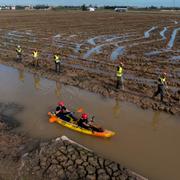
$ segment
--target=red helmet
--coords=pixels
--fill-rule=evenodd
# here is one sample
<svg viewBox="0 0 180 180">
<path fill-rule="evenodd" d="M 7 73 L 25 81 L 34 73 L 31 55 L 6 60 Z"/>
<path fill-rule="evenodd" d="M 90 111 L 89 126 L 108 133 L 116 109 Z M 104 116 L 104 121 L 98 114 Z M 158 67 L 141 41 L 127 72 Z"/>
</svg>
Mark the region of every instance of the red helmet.
<svg viewBox="0 0 180 180">
<path fill-rule="evenodd" d="M 63 101 L 59 101 L 61 102 L 58 102 L 59 107 L 60 106 L 64 106 L 64 102 Z"/>
<path fill-rule="evenodd" d="M 85 113 L 84 112 L 81 116 L 82 119 L 87 119 L 88 117 L 89 116 Z"/>
</svg>

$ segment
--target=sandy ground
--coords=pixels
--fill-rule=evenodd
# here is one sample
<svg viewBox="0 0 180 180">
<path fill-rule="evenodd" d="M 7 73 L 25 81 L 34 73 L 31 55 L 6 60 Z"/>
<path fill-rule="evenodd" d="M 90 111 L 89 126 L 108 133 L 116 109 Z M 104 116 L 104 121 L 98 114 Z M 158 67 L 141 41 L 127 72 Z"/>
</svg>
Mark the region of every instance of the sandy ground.
<svg viewBox="0 0 180 180">
<path fill-rule="evenodd" d="M 95 12 L 95 13 L 76 11 L 66 11 L 62 12 L 46 11 L 22 11 L 18 12 L 1 12 L 0 21 L 1 25 L 0 36 L 1 41 L 0 46 L 0 63 L 6 64 L 30 71 L 50 79 L 53 79 L 62 83 L 79 87 L 100 94 L 104 96 L 134 103 L 145 109 L 150 108 L 156 110 L 165 111 L 172 114 L 176 114 L 180 112 L 180 83 L 179 42 L 180 36 L 179 29 L 180 15 L 176 13 L 134 12 L 124 13 L 124 14 L 112 12 Z M 168 92 L 165 97 L 165 103 L 161 103 L 158 96 L 155 100 L 151 98 L 156 88 L 156 82 L 159 75 L 165 71 L 167 74 Z M 124 64 L 124 82 L 125 90 L 115 90 L 116 81 L 116 66 L 121 60 Z M 62 66 L 60 75 L 54 72 L 53 52 L 60 52 L 62 57 Z M 39 61 L 41 66 L 37 68 L 32 66 L 33 58 L 32 60 L 31 53 L 34 48 L 38 49 L 40 53 Z M 23 51 L 23 60 L 21 63 L 16 61 L 16 57 L 15 48 L 17 44 L 21 44 Z"/>
</svg>

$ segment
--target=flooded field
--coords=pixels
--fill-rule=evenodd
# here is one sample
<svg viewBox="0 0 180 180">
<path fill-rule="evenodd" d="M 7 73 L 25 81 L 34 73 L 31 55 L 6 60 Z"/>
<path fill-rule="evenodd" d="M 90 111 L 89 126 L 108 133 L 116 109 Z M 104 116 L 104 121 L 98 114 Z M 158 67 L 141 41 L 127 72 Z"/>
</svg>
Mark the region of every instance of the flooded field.
<svg viewBox="0 0 180 180">
<path fill-rule="evenodd" d="M 149 108 L 168 112 L 172 114 L 177 114 L 180 112 L 179 93 L 180 82 L 179 65 L 179 39 L 180 31 L 179 27 L 180 17 L 179 13 L 141 12 L 130 12 L 122 14 L 108 11 L 96 12 L 92 13 L 76 11 L 71 11 L 67 12 L 63 11 L 58 12 L 52 11 L 45 12 L 43 11 L 24 11 L 10 12 L 1 12 L 0 21 L 1 25 L 0 38 L 0 61 L 5 64 L 14 65 L 19 63 L 14 61 L 16 56 L 15 49 L 18 44 L 22 46 L 23 54 L 23 59 L 22 64 L 27 67 L 32 68 L 32 49 L 37 48 L 40 53 L 39 62 L 40 65 L 39 74 L 44 73 L 51 77 L 54 67 L 53 54 L 57 52 L 61 53 L 63 70 L 60 80 L 63 83 L 78 87 L 109 97 L 126 100 L 145 108 Z M 152 100 L 152 96 L 156 88 L 156 80 L 163 72 L 167 73 L 168 92 L 165 98 L 165 104 L 161 104 L 158 98 Z M 124 63 L 124 80 L 125 87 L 124 91 L 116 92 L 115 87 L 116 80 L 115 73 L 117 64 L 121 61 Z M 38 19 L 39 25 L 35 23 L 34 19 Z M 18 23 L 15 19 L 19 19 Z"/>
<path fill-rule="evenodd" d="M 180 125 L 179 116 L 172 116 L 158 111 L 142 110 L 131 104 L 107 98 L 70 86 L 65 86 L 58 82 L 41 78 L 38 74 L 32 74 L 24 72 L 23 69 L 14 69 L 0 64 L 0 82 L 1 86 L 0 91 L 0 103 L 15 103 L 23 107 L 23 110 L 14 117 L 22 124 L 14 130 L 17 132 L 24 132 L 37 139 L 47 139 L 63 135 L 65 135 L 72 139 L 102 155 L 107 158 L 114 160 L 139 173 L 150 179 L 157 180 L 163 179 L 164 180 L 168 179 L 176 180 L 180 179 L 179 171 L 180 161 L 178 154 L 180 151 L 180 143 L 179 139 L 180 135 Z M 96 122 L 106 128 L 115 131 L 116 135 L 110 139 L 104 139 L 92 137 L 69 130 L 56 124 L 49 124 L 48 119 L 47 112 L 54 109 L 58 100 L 64 100 L 66 103 L 68 108 L 75 112 L 79 107 L 83 107 L 84 111 L 91 115 L 95 115 Z M 76 113 L 78 117 L 80 115 Z"/>
</svg>

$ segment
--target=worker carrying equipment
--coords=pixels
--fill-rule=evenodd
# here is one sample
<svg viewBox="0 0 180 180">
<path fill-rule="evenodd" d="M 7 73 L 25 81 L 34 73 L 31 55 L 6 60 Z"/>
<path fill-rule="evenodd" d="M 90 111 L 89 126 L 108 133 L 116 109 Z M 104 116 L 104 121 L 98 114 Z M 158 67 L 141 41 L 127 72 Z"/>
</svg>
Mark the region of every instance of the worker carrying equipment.
<svg viewBox="0 0 180 180">
<path fill-rule="evenodd" d="M 117 65 L 116 78 L 117 76 L 116 89 L 119 89 L 121 87 L 123 89 L 124 89 L 123 82 L 123 63 L 120 63 L 118 67 Z"/>
<path fill-rule="evenodd" d="M 18 45 L 16 49 L 17 56 L 17 60 L 20 61 L 22 60 L 22 50 L 20 45 Z"/>
<path fill-rule="evenodd" d="M 154 93 L 153 98 L 157 96 L 159 94 L 160 94 L 161 102 L 163 102 L 163 100 L 166 88 L 167 88 L 166 78 L 167 74 L 165 72 L 158 78 L 157 87 L 157 91 Z"/>
<path fill-rule="evenodd" d="M 39 52 L 36 50 L 35 49 L 32 53 L 33 59 L 33 65 L 37 67 L 39 66 L 39 59 L 38 61 Z"/>
<path fill-rule="evenodd" d="M 58 53 L 54 54 L 55 70 L 55 71 L 60 73 L 60 61 L 61 61 L 59 53 Z"/>
</svg>

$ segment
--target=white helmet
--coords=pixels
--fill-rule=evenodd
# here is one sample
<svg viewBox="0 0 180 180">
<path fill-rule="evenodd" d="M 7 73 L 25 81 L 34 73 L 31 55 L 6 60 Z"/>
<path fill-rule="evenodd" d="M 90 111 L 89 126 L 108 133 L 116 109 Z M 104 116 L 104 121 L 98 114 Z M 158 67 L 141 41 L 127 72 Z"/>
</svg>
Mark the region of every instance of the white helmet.
<svg viewBox="0 0 180 180">
<path fill-rule="evenodd" d="M 20 48 L 22 46 L 18 45 L 17 44 L 17 48 Z"/>
</svg>

